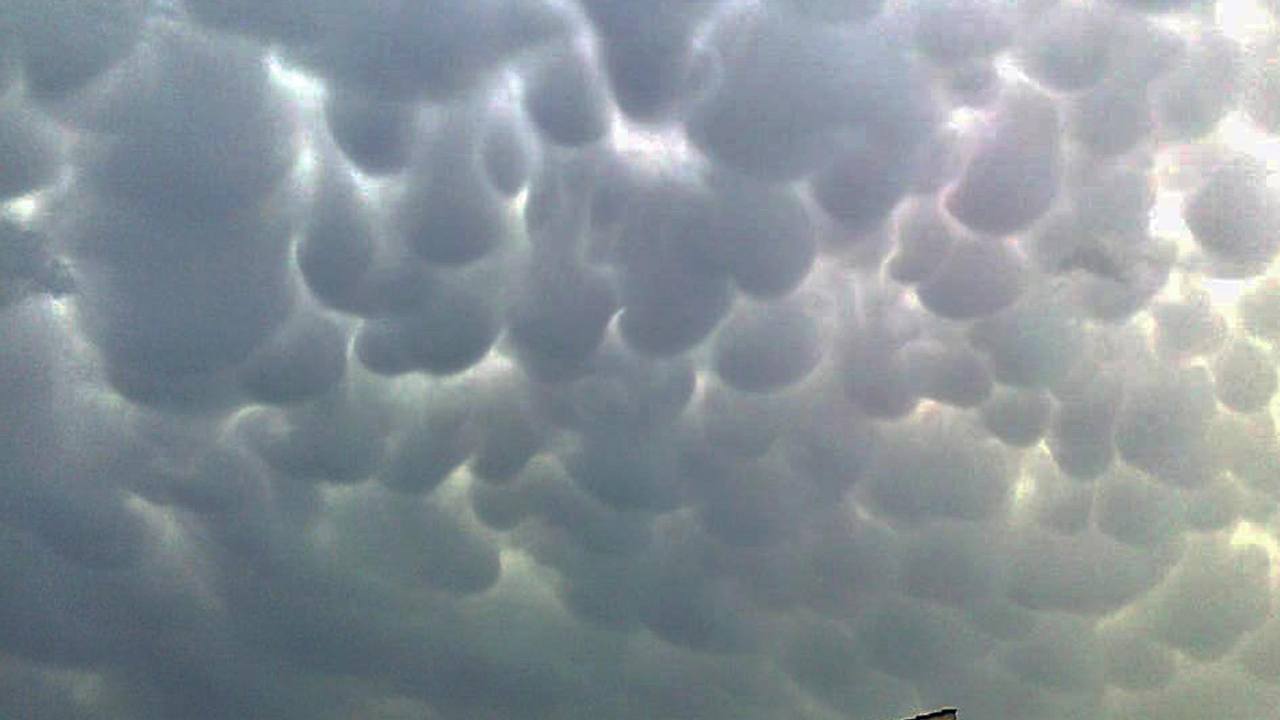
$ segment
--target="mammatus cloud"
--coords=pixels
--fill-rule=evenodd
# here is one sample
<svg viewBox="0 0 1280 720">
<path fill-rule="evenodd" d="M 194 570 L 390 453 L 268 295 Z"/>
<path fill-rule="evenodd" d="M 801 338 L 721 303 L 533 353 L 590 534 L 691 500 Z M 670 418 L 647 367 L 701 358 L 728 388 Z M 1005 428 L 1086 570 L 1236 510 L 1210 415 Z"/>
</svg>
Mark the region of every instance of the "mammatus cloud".
<svg viewBox="0 0 1280 720">
<path fill-rule="evenodd" d="M 0 0 L 0 715 L 40 720 L 897 718 L 948 705 L 977 720 L 1271 718 L 1280 704 L 1280 444 L 1276 429 L 1280 319 L 1280 33 L 1275 6 L 1244 0 L 320 0 Z"/>
</svg>

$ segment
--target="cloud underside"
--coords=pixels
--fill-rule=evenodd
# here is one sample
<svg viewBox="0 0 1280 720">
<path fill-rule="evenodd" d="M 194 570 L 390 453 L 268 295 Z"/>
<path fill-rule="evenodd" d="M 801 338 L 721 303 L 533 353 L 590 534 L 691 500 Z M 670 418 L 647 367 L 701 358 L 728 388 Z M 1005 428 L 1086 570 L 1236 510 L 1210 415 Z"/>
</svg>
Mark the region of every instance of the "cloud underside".
<svg viewBox="0 0 1280 720">
<path fill-rule="evenodd" d="M 975 720 L 1268 718 L 1280 704 L 1280 446 L 1275 425 L 1280 324 L 1280 38 L 1272 8 L 1238 0 L 894 0 L 0 0 L 0 715 L 55 720 L 897 718 L 948 705 Z"/>
</svg>

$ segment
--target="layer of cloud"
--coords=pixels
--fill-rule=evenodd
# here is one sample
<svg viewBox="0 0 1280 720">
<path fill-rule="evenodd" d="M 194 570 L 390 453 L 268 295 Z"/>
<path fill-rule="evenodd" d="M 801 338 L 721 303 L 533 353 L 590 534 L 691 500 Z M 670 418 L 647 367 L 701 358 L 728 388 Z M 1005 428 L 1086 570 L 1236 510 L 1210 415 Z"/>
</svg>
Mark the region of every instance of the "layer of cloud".
<svg viewBox="0 0 1280 720">
<path fill-rule="evenodd" d="M 86 720 L 566 718 L 892 718 L 947 704 L 976 719 L 1267 717 L 1280 703 L 1280 445 L 1276 430 L 1280 305 L 1276 16 L 1251 2 L 900 0 L 438 0 L 414 3 L 283 0 L 10 0 L 0 12 L 0 716 Z"/>
</svg>

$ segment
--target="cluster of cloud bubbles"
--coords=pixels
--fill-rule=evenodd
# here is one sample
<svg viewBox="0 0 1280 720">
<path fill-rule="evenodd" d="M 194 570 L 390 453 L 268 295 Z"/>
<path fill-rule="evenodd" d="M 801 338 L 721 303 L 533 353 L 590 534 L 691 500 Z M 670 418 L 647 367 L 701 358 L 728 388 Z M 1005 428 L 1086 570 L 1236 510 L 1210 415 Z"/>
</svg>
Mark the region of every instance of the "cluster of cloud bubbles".
<svg viewBox="0 0 1280 720">
<path fill-rule="evenodd" d="M 1266 6 L 1249 36 L 1225 31 L 1222 3 L 1178 0 L 7 0 L 0 4 L 0 715 L 38 719 L 887 718 L 946 703 L 973 719 L 1269 717 L 1280 704 L 1280 598 L 1271 553 L 1280 534 L 1280 451 L 1275 424 L 1280 323 L 1280 200 L 1266 156 L 1224 140 L 1224 127 L 1246 128 L 1262 147 L 1280 130 L 1280 35 Z"/>
</svg>

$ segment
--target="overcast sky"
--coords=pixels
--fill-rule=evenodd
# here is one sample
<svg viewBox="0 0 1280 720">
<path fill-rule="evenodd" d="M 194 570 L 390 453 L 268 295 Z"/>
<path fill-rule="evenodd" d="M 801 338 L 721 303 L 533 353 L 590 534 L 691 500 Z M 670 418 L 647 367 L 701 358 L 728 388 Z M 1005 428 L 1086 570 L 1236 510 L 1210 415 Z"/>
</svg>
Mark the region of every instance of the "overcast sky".
<svg viewBox="0 0 1280 720">
<path fill-rule="evenodd" d="M 1274 0 L 644 0 L 0 0 L 0 717 L 24 720 L 889 720 L 956 705 L 962 720 L 1261 720 L 1280 717 L 1280 261 L 1280 25 Z"/>
</svg>

